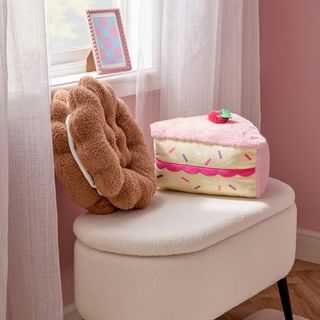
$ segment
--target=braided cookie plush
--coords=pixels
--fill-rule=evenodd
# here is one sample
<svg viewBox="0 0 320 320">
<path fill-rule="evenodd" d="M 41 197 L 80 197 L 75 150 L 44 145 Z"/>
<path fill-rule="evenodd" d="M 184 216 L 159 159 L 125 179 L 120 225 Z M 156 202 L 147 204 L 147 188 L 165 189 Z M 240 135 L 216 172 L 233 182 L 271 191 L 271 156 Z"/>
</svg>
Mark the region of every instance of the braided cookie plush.
<svg viewBox="0 0 320 320">
<path fill-rule="evenodd" d="M 96 80 L 90 77 L 85 77 L 80 80 L 79 85 L 70 91 L 58 90 L 54 95 L 51 107 L 51 116 L 55 169 L 57 175 L 67 189 L 74 202 L 95 214 L 106 214 L 114 212 L 116 208 L 123 209 L 142 208 L 148 205 L 156 189 L 156 181 L 153 161 L 148 151 L 142 134 L 124 102 L 116 96 L 112 88 L 108 83 Z"/>
</svg>

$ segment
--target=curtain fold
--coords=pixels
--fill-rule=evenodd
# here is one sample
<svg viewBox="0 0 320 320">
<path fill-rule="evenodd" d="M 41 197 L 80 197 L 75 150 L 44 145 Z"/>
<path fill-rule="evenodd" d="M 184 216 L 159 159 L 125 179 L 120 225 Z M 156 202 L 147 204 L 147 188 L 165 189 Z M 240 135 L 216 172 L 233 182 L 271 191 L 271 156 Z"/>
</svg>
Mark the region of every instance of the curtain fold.
<svg viewBox="0 0 320 320">
<path fill-rule="evenodd" d="M 147 77 L 142 63 L 138 64 L 139 70 L 138 74 L 136 114 L 137 120 L 142 127 L 148 140 L 151 140 L 149 126 L 152 121 L 171 118 L 205 114 L 215 109 L 226 108 L 251 120 L 256 126 L 260 127 L 259 31 L 259 0 L 162 0 L 162 8 L 155 15 L 160 15 L 160 34 L 154 33 L 160 45 L 153 47 L 157 61 L 154 62 L 159 84 L 157 89 L 151 94 L 147 84 L 151 78 Z M 140 18 L 140 48 L 144 47 L 143 36 L 145 28 L 143 14 Z M 138 58 L 144 54 L 142 49 L 138 53 Z M 145 0 L 141 0 L 142 7 Z"/>
<path fill-rule="evenodd" d="M 8 178 L 8 132 L 7 109 L 7 86 L 1 85 L 7 82 L 7 75 L 6 52 L 4 44 L 6 43 L 6 24 L 7 26 L 6 17 L 6 0 L 0 0 L 0 58 L 1 56 L 0 63 L 0 145 L 1 149 L 0 156 L 0 320 L 6 319 L 6 305 L 7 301 L 6 297 L 7 287 L 8 257 Z"/>
<path fill-rule="evenodd" d="M 28 319 L 37 320 L 57 320 L 63 318 L 58 249 L 57 216 L 55 192 L 49 104 L 50 99 L 49 90 L 44 1 L 30 0 L 1 0 L 0 19 L 1 23 L 0 54 L 0 61 L 1 74 L 0 78 L 1 102 L 0 108 L 1 140 L 0 170 L 1 184 L 1 249 L 0 289 L 1 299 L 0 320 L 22 320 Z M 4 152 L 8 145 L 8 153 Z"/>
</svg>

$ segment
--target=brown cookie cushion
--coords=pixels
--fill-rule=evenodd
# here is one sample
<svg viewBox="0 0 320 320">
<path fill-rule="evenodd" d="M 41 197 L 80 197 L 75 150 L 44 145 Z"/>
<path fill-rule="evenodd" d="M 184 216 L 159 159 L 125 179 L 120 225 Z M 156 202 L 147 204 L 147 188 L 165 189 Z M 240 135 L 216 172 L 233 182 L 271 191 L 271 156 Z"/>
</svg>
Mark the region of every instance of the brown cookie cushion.
<svg viewBox="0 0 320 320">
<path fill-rule="evenodd" d="M 67 190 L 72 200 L 80 206 L 89 210 L 90 212 L 98 214 L 106 214 L 114 212 L 115 208 L 106 198 L 102 197 L 92 188 L 84 177 L 80 169 L 74 159 L 70 151 L 67 136 L 67 131 L 65 123 L 66 118 L 69 113 L 68 103 L 69 95 L 68 91 L 64 90 L 58 90 L 54 95 L 51 105 L 51 113 L 52 135 L 54 156 L 55 170 L 56 174 Z"/>
<path fill-rule="evenodd" d="M 154 165 L 146 146 L 141 132 L 123 101 L 116 98 L 111 86 L 91 78 L 85 78 L 80 81 L 80 86 L 70 92 L 70 107 L 72 111 L 71 120 L 71 131 L 74 138 L 78 154 L 83 164 L 93 178 L 100 192 L 109 199 L 112 204 L 118 208 L 127 209 L 145 207 L 153 196 L 156 186 Z"/>
<path fill-rule="evenodd" d="M 51 107 L 56 173 L 69 192 L 72 198 L 76 203 L 94 213 L 110 213 L 114 211 L 115 207 L 123 209 L 140 208 L 145 207 L 151 199 L 156 189 L 156 180 L 153 162 L 145 144 L 142 134 L 124 102 L 116 97 L 110 85 L 86 76 L 80 80 L 80 85 L 69 92 L 59 91 L 55 93 Z M 68 143 L 65 120 L 70 113 L 70 133 L 75 145 L 77 154 L 83 166 L 92 177 L 99 192 L 90 186 L 72 155 Z"/>
<path fill-rule="evenodd" d="M 136 207 L 141 208 L 146 206 L 155 192 L 157 183 L 155 173 L 154 162 L 144 141 L 144 138 L 142 133 L 135 121 L 132 117 L 125 103 L 120 99 L 118 99 L 118 107 L 117 118 L 116 120 L 119 127 L 125 132 L 127 140 L 127 146 L 131 155 L 131 160 L 127 167 L 129 169 L 140 175 L 139 184 L 140 184 L 141 194 L 140 200 L 137 202 Z M 143 141 L 143 143 L 139 143 L 139 141 Z"/>
<path fill-rule="evenodd" d="M 119 116 L 119 110 L 117 110 L 118 99 L 115 94 L 111 86 L 106 82 L 96 80 L 91 77 L 82 77 L 79 83 L 79 87 L 83 87 L 94 93 L 97 98 L 102 106 L 106 123 L 113 133 L 111 136 L 107 131 L 106 135 L 110 144 L 118 156 L 122 167 L 126 167 L 131 160 L 131 155 L 126 142 L 127 138 L 125 132 L 118 126 L 116 118 Z M 129 114 L 129 115 L 131 119 L 131 115 Z"/>
<path fill-rule="evenodd" d="M 114 132 L 108 125 L 105 120 L 103 109 L 99 101 L 94 93 L 84 87 L 80 86 L 70 91 L 70 108 L 72 111 L 70 121 L 70 127 L 72 136 L 76 146 L 78 155 L 83 165 L 92 177 L 101 193 L 108 198 L 118 194 L 124 181 L 124 177 L 120 163 L 119 158 L 112 145 L 115 141 Z"/>
</svg>

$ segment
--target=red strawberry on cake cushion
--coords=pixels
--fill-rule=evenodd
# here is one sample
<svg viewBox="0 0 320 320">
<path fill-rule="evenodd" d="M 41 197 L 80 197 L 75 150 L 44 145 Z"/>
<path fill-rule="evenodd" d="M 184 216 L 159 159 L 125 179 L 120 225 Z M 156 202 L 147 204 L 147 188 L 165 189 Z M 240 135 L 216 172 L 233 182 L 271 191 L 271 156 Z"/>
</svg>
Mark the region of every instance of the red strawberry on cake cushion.
<svg viewBox="0 0 320 320">
<path fill-rule="evenodd" d="M 231 119 L 231 114 L 229 110 L 225 109 L 221 109 L 220 111 L 213 111 L 208 114 L 208 118 L 211 122 L 218 123 L 225 123 L 227 122 L 230 117 Z"/>
</svg>

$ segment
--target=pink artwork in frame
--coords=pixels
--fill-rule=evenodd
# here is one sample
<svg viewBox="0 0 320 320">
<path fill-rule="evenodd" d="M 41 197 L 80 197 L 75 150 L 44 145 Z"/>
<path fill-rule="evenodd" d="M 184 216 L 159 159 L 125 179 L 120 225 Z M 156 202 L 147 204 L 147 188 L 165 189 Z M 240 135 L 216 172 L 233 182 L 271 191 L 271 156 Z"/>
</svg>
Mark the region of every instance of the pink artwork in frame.
<svg viewBox="0 0 320 320">
<path fill-rule="evenodd" d="M 124 32 L 119 9 L 113 8 L 115 9 L 90 9 L 86 10 L 87 17 L 93 48 L 93 53 L 96 69 L 99 74 L 113 73 L 118 72 L 131 70 L 132 68 L 129 54 Z"/>
</svg>

